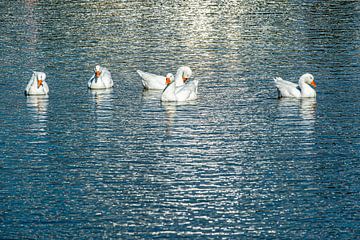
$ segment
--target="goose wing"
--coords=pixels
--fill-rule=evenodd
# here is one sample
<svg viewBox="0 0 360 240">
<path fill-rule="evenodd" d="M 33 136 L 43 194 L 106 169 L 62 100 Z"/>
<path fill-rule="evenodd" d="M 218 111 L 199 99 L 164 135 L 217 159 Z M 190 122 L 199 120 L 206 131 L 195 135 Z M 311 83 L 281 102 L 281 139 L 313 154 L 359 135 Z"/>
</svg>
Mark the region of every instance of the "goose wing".
<svg viewBox="0 0 360 240">
<path fill-rule="evenodd" d="M 275 85 L 278 91 L 278 96 L 281 97 L 301 97 L 301 91 L 298 84 L 293 83 L 282 79 L 283 78 L 277 77 L 275 78 L 274 79 Z"/>
</svg>

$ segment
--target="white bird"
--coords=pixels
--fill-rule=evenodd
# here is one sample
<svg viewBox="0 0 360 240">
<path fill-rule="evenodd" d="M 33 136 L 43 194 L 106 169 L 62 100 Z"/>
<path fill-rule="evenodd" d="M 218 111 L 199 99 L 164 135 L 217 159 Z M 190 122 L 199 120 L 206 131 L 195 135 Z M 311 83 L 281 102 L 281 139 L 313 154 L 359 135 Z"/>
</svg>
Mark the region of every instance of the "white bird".
<svg viewBox="0 0 360 240">
<path fill-rule="evenodd" d="M 279 77 L 274 78 L 276 88 L 277 88 L 278 92 L 278 96 L 279 98 L 283 97 L 302 98 L 315 98 L 316 96 L 316 91 L 310 86 L 316 87 L 316 82 L 315 84 L 314 78 L 312 74 L 306 73 L 300 77 L 298 84 L 293 83 L 288 81 L 286 81 Z"/>
<path fill-rule="evenodd" d="M 112 88 L 113 86 L 113 81 L 111 75 L 111 73 L 104 67 L 99 66 L 101 65 L 96 65 L 95 69 L 94 70 L 94 75 L 89 79 L 88 84 L 88 88 L 93 89 L 103 89 Z"/>
<path fill-rule="evenodd" d="M 196 80 L 191 81 L 186 83 L 181 86 L 176 86 L 176 76 L 174 82 L 174 76 L 170 73 L 166 75 L 167 82 L 170 82 L 163 91 L 161 97 L 161 101 L 164 102 L 182 102 L 189 101 L 197 99 L 198 87 L 198 81 Z"/>
<path fill-rule="evenodd" d="M 46 82 L 45 83 L 46 75 L 44 72 L 38 72 L 34 71 L 30 80 L 25 90 L 25 95 L 47 95 L 49 91 L 49 88 Z"/>
<path fill-rule="evenodd" d="M 137 73 L 141 76 L 142 80 L 143 87 L 146 89 L 161 90 L 162 90 L 167 86 L 166 77 L 146 72 L 140 71 L 142 70 L 137 70 Z M 187 80 L 191 77 L 192 73 L 191 69 L 187 66 L 183 66 L 178 69 L 176 74 L 175 77 L 176 87 L 184 85 Z"/>
</svg>

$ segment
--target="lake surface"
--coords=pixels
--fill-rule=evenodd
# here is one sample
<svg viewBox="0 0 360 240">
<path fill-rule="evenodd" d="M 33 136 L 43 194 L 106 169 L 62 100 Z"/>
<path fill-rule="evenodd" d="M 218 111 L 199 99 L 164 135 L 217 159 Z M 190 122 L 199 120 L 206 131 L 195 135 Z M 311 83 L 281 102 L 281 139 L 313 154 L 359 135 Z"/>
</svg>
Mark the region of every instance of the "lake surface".
<svg viewBox="0 0 360 240">
<path fill-rule="evenodd" d="M 360 238 L 360 17 L 360 3 L 356 1 L 190 1 L 51 1 L 21 0 L 0 2 L 0 57 L 1 61 L 0 138 L 0 238 L 5 239 L 169 239 L 255 239 L 353 239 Z M 143 91 L 137 69 L 158 74 L 174 73 L 182 65 L 191 66 L 194 79 L 199 80 L 199 100 L 184 104 L 161 104 L 159 91 Z M 312 73 L 318 86 L 316 100 L 278 99 L 272 78 L 278 76 L 294 82 L 305 72 Z M 88 91 L 87 83 L 97 62 L 111 70 L 115 85 L 110 91 Z M 51 94 L 47 97 L 25 97 L 23 92 L 34 70 L 46 72 Z"/>
</svg>

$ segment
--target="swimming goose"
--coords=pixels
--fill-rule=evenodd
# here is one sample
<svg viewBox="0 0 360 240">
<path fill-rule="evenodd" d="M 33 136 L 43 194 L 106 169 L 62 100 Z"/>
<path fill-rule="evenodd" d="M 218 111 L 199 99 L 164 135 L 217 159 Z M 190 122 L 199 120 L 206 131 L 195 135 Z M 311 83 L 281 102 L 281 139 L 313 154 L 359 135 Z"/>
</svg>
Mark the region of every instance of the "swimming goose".
<svg viewBox="0 0 360 240">
<path fill-rule="evenodd" d="M 94 70 L 94 75 L 89 79 L 88 84 L 88 88 L 93 89 L 103 89 L 112 88 L 113 86 L 113 81 L 111 75 L 111 73 L 104 67 L 99 66 L 101 65 L 96 65 L 95 69 Z"/>
<path fill-rule="evenodd" d="M 167 82 L 170 82 L 163 91 L 161 97 L 161 101 L 166 102 L 180 102 L 189 101 L 197 99 L 197 97 L 198 81 L 196 80 L 191 81 L 178 87 L 176 85 L 176 77 L 175 75 L 175 80 L 174 82 L 174 77 L 171 73 L 166 75 Z"/>
<path fill-rule="evenodd" d="M 279 77 L 274 78 L 276 88 L 277 88 L 278 92 L 278 96 L 279 98 L 283 97 L 304 98 L 315 98 L 316 96 L 316 91 L 310 86 L 316 87 L 316 82 L 315 84 L 314 78 L 312 74 L 306 73 L 300 77 L 298 84 L 293 83 L 288 81 L 286 81 Z"/>
<path fill-rule="evenodd" d="M 137 70 L 137 73 L 141 76 L 142 80 L 143 87 L 146 89 L 161 90 L 163 90 L 167 85 L 166 81 L 166 77 L 146 72 L 140 71 L 142 70 Z M 175 77 L 176 87 L 184 85 L 187 80 L 191 77 L 192 73 L 191 69 L 187 66 L 183 66 L 178 69 L 176 74 Z"/>
<path fill-rule="evenodd" d="M 38 72 L 34 71 L 30 80 L 25 90 L 25 95 L 47 95 L 49 91 L 49 88 L 46 82 L 45 83 L 46 75 L 44 72 Z"/>
</svg>

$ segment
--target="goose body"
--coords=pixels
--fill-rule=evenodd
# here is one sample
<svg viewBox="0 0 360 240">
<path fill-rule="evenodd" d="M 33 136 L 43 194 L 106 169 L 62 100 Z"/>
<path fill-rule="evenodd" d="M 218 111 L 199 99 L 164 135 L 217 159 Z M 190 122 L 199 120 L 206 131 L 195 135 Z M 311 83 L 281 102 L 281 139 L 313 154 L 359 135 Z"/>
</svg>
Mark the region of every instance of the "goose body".
<svg viewBox="0 0 360 240">
<path fill-rule="evenodd" d="M 25 95 L 46 95 L 49 93 L 49 89 L 48 85 L 45 81 L 46 77 L 46 74 L 43 72 L 36 72 L 34 71 L 30 80 L 27 85 L 26 89 L 25 90 Z"/>
<path fill-rule="evenodd" d="M 94 70 L 94 75 L 89 79 L 88 84 L 88 88 L 93 89 L 105 89 L 112 88 L 113 86 L 113 82 L 110 71 L 106 68 L 101 66 L 97 65 Z"/>
<path fill-rule="evenodd" d="M 141 76 L 142 80 L 143 87 L 146 89 L 161 90 L 165 88 L 166 86 L 166 82 L 165 84 L 166 78 L 167 77 L 146 72 L 140 71 L 142 70 L 137 70 L 137 73 Z"/>
<path fill-rule="evenodd" d="M 279 98 L 283 97 L 302 98 L 315 98 L 316 96 L 316 91 L 310 86 L 316 87 L 316 83 L 315 83 L 313 75 L 306 73 L 300 77 L 298 84 L 297 84 L 284 80 L 280 77 L 278 77 L 274 78 L 275 85 L 278 91 L 278 96 Z"/>
<path fill-rule="evenodd" d="M 194 80 L 180 86 L 176 86 L 176 78 L 175 76 L 175 81 L 173 81 L 167 85 L 165 89 L 163 91 L 161 97 L 161 101 L 164 102 L 180 102 L 191 101 L 197 99 L 198 85 L 198 81 Z M 168 74 L 168 75 L 170 79 L 172 78 L 173 80 L 173 75 Z"/>
<path fill-rule="evenodd" d="M 137 72 L 140 76 L 142 78 L 142 82 L 144 89 L 163 90 L 167 85 L 165 76 L 158 75 L 146 72 L 140 71 L 142 70 L 137 70 Z M 183 66 L 178 69 L 176 74 L 175 77 L 176 86 L 179 86 L 184 85 L 185 82 L 191 77 L 192 73 L 191 69 L 187 66 Z"/>
</svg>

